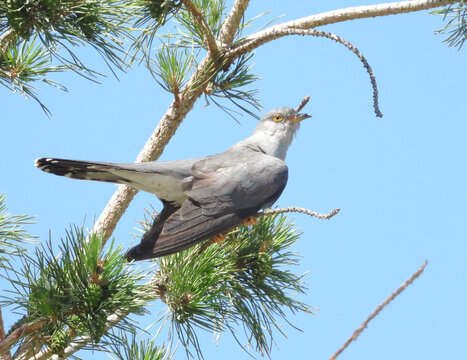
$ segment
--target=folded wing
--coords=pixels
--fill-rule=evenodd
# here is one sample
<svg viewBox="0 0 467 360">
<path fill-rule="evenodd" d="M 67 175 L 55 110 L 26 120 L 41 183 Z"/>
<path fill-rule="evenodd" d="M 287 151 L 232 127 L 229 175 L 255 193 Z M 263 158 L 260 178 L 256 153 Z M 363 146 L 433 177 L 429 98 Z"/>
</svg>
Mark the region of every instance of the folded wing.
<svg viewBox="0 0 467 360">
<path fill-rule="evenodd" d="M 202 159 L 194 163 L 192 167 L 192 176 L 183 182 L 183 190 L 189 196 L 180 208 L 167 218 L 162 230 L 155 241 L 151 252 L 147 250 L 143 252 L 131 249 L 129 253 L 139 253 L 138 257 L 131 257 L 138 260 L 153 258 L 174 253 L 190 247 L 204 240 L 231 229 L 250 216 L 254 215 L 262 208 L 272 205 L 281 194 L 287 182 L 288 171 L 285 163 L 280 159 L 252 151 L 251 153 L 225 153 Z"/>
</svg>

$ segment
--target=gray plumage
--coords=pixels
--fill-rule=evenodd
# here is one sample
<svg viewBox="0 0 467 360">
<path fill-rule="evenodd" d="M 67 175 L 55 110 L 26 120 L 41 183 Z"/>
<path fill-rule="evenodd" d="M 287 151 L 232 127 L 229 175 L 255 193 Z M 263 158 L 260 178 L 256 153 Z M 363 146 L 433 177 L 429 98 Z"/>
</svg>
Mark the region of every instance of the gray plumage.
<svg viewBox="0 0 467 360">
<path fill-rule="evenodd" d="M 127 254 L 128 260 L 142 260 L 171 254 L 190 247 L 204 240 L 229 230 L 256 213 L 261 209 L 271 206 L 279 197 L 287 183 L 288 170 L 284 161 L 287 151 L 299 126 L 300 121 L 311 116 L 304 114 L 298 114 L 293 108 L 280 108 L 269 112 L 261 119 L 252 135 L 222 153 L 201 158 L 170 161 L 135 163 L 118 163 L 83 161 L 48 158 L 37 159 L 35 165 L 43 171 L 72 178 L 127 184 L 137 189 L 156 194 L 165 206 L 155 219 L 152 228 L 144 234 L 140 244 L 132 248 Z"/>
</svg>

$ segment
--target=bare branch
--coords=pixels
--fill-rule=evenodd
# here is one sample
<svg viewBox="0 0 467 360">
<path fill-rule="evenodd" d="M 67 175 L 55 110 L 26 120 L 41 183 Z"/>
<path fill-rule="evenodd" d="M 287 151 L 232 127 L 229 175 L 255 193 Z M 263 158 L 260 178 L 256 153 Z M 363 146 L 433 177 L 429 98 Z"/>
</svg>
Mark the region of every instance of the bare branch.
<svg viewBox="0 0 467 360">
<path fill-rule="evenodd" d="M 381 112 L 379 107 L 378 90 L 376 80 L 372 69 L 368 62 L 361 52 L 352 44 L 341 37 L 335 34 L 317 30 L 311 29 L 312 30 L 292 29 L 284 29 L 283 31 L 291 35 L 309 35 L 319 37 L 324 37 L 335 41 L 344 45 L 358 57 L 369 75 L 371 83 L 373 90 L 373 103 L 374 109 L 376 116 L 381 118 L 384 116 Z"/>
<path fill-rule="evenodd" d="M 283 36 L 288 35 L 300 35 L 304 36 L 307 35 L 319 37 L 324 37 L 335 41 L 347 47 L 351 51 L 359 58 L 363 65 L 369 75 L 371 83 L 373 90 L 373 105 L 376 116 L 382 118 L 383 116 L 379 108 L 378 91 L 376 80 L 372 69 L 368 62 L 361 52 L 352 44 L 341 37 L 332 33 L 322 31 L 314 29 L 306 29 L 286 28 L 282 28 L 277 32 L 283 34 Z"/>
<path fill-rule="evenodd" d="M 12 29 L 10 29 L 6 31 L 1 35 L 0 36 L 0 52 L 4 52 L 3 53 L 7 51 L 9 46 L 10 46 L 11 39 L 14 35 L 14 33 Z"/>
<path fill-rule="evenodd" d="M 217 45 L 216 40 L 208 24 L 201 11 L 195 7 L 191 0 L 181 0 L 184 4 L 188 10 L 193 16 L 195 21 L 200 27 L 204 36 L 206 44 L 208 49 L 215 58 L 220 57 L 220 51 Z"/>
<path fill-rule="evenodd" d="M 266 216 L 292 212 L 301 213 L 303 213 L 313 217 L 316 217 L 320 219 L 329 219 L 334 216 L 340 212 L 340 210 L 338 207 L 327 214 L 323 214 L 303 208 L 299 207 L 287 207 L 285 208 L 275 209 L 271 209 L 265 210 L 257 214 L 256 216 L 261 216 L 266 215 Z"/>
<path fill-rule="evenodd" d="M 280 24 L 275 25 L 247 37 L 232 50 L 236 55 L 237 52 L 244 53 L 249 52 L 263 44 L 286 35 L 282 30 L 286 28 L 303 29 L 309 29 L 340 22 L 357 19 L 391 15 L 412 12 L 438 7 L 459 2 L 455 0 L 413 0 L 407 1 L 361 6 L 346 8 L 305 17 Z"/>
<path fill-rule="evenodd" d="M 239 26 L 241 20 L 249 4 L 249 0 L 236 0 L 231 10 L 224 20 L 219 37 L 219 41 L 226 46 L 230 46 L 232 43 Z"/>
<path fill-rule="evenodd" d="M 360 334 L 364 331 L 370 321 L 376 317 L 379 313 L 382 310 L 393 300 L 411 284 L 412 284 L 414 280 L 420 276 L 424 270 L 428 262 L 425 260 L 424 264 L 407 280 L 394 292 L 376 308 L 373 312 L 355 331 L 352 335 L 336 353 L 329 358 L 329 360 L 334 360 L 349 346 L 351 342 L 356 340 Z"/>
<path fill-rule="evenodd" d="M 28 334 L 29 334 L 38 330 L 48 321 L 46 320 L 40 320 L 31 323 L 27 323 L 22 325 L 17 328 L 10 334 L 0 342 L 0 353 L 4 353 L 15 343 L 21 338 Z"/>
<path fill-rule="evenodd" d="M 77 351 L 85 347 L 93 339 L 88 336 L 81 336 L 76 339 L 65 348 L 60 356 L 55 354 L 53 354 L 52 350 L 48 347 L 44 349 L 38 353 L 32 356 L 29 360 L 43 360 L 48 359 L 59 360 L 68 357 Z M 109 330 L 114 326 L 122 319 L 129 314 L 123 311 L 120 311 L 115 314 L 111 315 L 107 318 L 107 323 L 105 328 L 105 332 Z"/>
</svg>

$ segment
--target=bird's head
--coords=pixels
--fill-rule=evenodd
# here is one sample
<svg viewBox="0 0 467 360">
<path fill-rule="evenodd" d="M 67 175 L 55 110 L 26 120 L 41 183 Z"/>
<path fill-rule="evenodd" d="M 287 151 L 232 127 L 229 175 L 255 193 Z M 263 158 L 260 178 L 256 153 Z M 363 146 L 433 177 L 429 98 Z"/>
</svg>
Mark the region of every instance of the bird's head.
<svg viewBox="0 0 467 360">
<path fill-rule="evenodd" d="M 295 109 L 288 107 L 282 107 L 270 111 L 261 118 L 254 132 L 254 137 L 258 139 L 262 137 L 264 141 L 269 143 L 274 150 L 275 155 L 284 159 L 288 148 L 292 141 L 294 136 L 300 125 L 300 122 L 305 119 L 311 117 L 311 115 L 304 113 L 298 113 Z"/>
<path fill-rule="evenodd" d="M 285 133 L 289 134 L 294 135 L 298 129 L 301 121 L 307 118 L 311 117 L 311 115 L 304 113 L 298 113 L 295 109 L 288 107 L 282 107 L 270 111 L 263 116 L 260 120 L 255 131 L 269 132 L 274 133 Z"/>
</svg>

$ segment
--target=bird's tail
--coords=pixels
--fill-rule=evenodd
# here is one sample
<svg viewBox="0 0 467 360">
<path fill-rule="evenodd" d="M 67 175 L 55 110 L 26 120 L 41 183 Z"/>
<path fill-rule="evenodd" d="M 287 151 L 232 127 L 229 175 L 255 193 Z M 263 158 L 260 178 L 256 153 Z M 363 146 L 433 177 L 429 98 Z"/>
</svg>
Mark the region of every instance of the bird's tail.
<svg viewBox="0 0 467 360">
<path fill-rule="evenodd" d="M 35 160 L 35 166 L 41 170 L 50 173 L 75 179 L 81 179 L 99 181 L 117 183 L 127 183 L 126 179 L 113 172 L 120 172 L 124 170 L 120 164 L 101 162 L 84 161 L 52 158 L 40 158 Z"/>
</svg>

